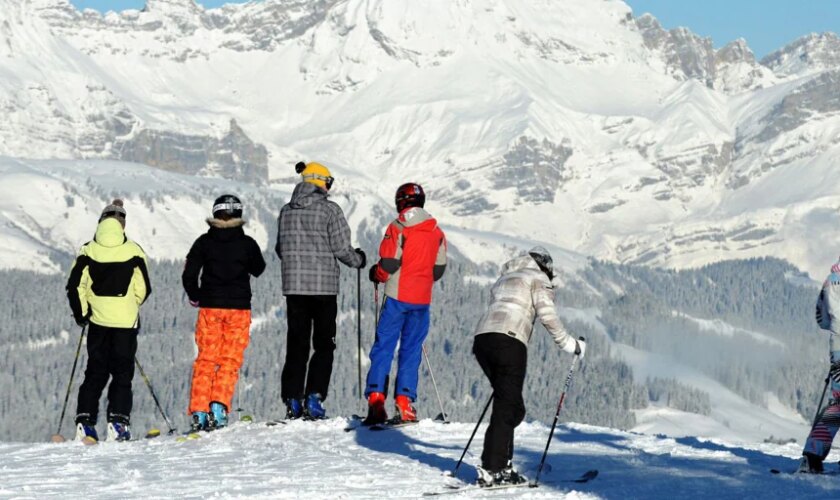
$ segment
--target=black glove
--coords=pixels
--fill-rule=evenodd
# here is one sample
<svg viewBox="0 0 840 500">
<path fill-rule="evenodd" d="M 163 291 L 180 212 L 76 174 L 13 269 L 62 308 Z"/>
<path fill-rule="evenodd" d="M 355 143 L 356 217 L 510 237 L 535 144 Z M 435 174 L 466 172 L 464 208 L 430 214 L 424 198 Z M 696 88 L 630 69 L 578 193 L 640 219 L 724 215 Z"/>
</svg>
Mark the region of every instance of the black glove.
<svg viewBox="0 0 840 500">
<path fill-rule="evenodd" d="M 374 283 L 378 283 L 378 281 L 376 277 L 376 274 L 378 266 L 375 264 L 370 267 L 368 277 L 369 275 L 369 280 Z"/>
<path fill-rule="evenodd" d="M 829 374 L 830 378 L 836 383 L 840 383 L 840 361 L 836 361 L 832 363 Z"/>
<path fill-rule="evenodd" d="M 87 326 L 89 322 L 89 321 L 88 317 L 73 316 L 75 321 L 78 326 L 83 328 Z"/>
<path fill-rule="evenodd" d="M 361 262 L 358 267 L 360 269 L 364 268 L 366 265 L 366 255 L 362 249 L 357 247 L 354 251 L 361 257 Z"/>
</svg>

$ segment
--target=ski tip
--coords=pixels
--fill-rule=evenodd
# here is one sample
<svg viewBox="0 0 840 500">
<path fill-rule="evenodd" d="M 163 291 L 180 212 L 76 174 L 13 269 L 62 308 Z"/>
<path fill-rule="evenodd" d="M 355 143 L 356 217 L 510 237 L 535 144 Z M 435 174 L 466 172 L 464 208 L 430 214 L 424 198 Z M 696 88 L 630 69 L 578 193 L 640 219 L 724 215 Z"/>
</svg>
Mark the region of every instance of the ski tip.
<svg viewBox="0 0 840 500">
<path fill-rule="evenodd" d="M 56 443 L 61 443 L 66 441 L 66 440 L 62 435 L 58 434 L 55 434 L 51 436 L 51 442 Z"/>
<path fill-rule="evenodd" d="M 239 420 L 243 422 L 250 423 L 254 422 L 253 421 L 253 417 L 250 415 L 243 415 Z"/>
<path fill-rule="evenodd" d="M 84 446 L 88 446 L 97 445 L 99 441 L 89 436 L 87 436 L 81 440 L 82 444 L 86 445 Z"/>
<path fill-rule="evenodd" d="M 201 438 L 201 435 L 195 432 L 192 432 L 181 436 L 176 439 L 176 442 L 185 442 L 191 440 L 196 440 Z"/>
<path fill-rule="evenodd" d="M 161 431 L 158 429 L 151 429 L 146 433 L 145 437 L 146 439 L 150 439 L 158 437 L 161 435 Z"/>
</svg>

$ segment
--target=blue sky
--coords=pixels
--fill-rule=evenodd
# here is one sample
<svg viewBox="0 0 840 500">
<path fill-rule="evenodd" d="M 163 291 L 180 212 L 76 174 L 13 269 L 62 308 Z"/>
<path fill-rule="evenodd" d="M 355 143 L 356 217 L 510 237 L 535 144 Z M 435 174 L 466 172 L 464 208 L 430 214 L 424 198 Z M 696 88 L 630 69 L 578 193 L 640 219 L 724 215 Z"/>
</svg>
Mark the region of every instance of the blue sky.
<svg viewBox="0 0 840 500">
<path fill-rule="evenodd" d="M 666 29 L 684 25 L 699 35 L 712 37 L 717 48 L 737 38 L 745 38 L 757 56 L 761 57 L 808 33 L 829 31 L 840 32 L 840 0 L 625 0 L 631 7 L 636 15 L 649 12 L 659 19 Z M 88 7 L 100 10 L 119 10 L 131 8 L 142 8 L 146 0 L 70 0 L 78 7 Z M 236 0 L 198 0 L 207 7 L 216 7 L 225 3 L 244 3 Z"/>
<path fill-rule="evenodd" d="M 759 58 L 808 33 L 831 31 L 840 34 L 840 1 L 834 0 L 625 0 L 637 16 L 645 12 L 653 14 L 666 29 L 684 25 L 699 35 L 712 37 L 717 48 L 737 38 L 745 38 L 753 51 Z"/>
</svg>

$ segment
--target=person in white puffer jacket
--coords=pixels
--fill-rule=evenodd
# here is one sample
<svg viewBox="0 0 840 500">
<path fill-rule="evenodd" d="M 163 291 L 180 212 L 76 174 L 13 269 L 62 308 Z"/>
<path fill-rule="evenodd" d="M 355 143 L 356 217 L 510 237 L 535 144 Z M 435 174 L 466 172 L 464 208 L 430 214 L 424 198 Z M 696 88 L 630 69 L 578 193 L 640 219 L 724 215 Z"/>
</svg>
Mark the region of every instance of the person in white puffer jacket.
<svg viewBox="0 0 840 500">
<path fill-rule="evenodd" d="M 831 398 L 821 412 L 806 442 L 799 472 L 823 473 L 823 462 L 830 452 L 832 442 L 840 427 L 840 339 L 836 338 L 840 330 L 840 261 L 832 266 L 831 272 L 824 282 L 816 303 L 816 320 L 820 328 L 830 332 L 829 348 L 830 352 L 830 366 L 829 379 L 831 394 Z"/>
<path fill-rule="evenodd" d="M 501 276 L 492 287 L 491 304 L 476 328 L 473 352 L 479 364 L 493 386 L 493 408 L 489 426 L 485 434 L 482 464 L 478 469 L 480 486 L 521 483 L 526 480 L 512 468 L 514 430 L 522 421 L 526 413 L 522 394 L 527 364 L 527 346 L 532 335 L 535 321 L 537 317 L 553 337 L 555 342 L 563 351 L 583 357 L 586 346 L 582 340 L 576 340 L 567 333 L 555 310 L 552 280 L 554 276 L 552 256 L 543 247 L 534 247 L 525 255 L 513 259 L 503 266 Z"/>
</svg>

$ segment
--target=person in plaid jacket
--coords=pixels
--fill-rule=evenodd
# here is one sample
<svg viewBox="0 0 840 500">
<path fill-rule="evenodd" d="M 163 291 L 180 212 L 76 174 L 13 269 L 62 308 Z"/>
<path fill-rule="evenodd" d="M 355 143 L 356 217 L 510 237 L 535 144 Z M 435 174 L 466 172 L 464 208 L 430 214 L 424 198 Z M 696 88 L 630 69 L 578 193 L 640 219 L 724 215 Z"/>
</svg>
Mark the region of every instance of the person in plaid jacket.
<svg viewBox="0 0 840 500">
<path fill-rule="evenodd" d="M 350 246 L 351 233 L 341 207 L 327 198 L 334 179 L 328 169 L 315 162 L 304 165 L 300 162 L 295 169 L 302 175 L 302 181 L 296 185 L 290 201 L 282 207 L 278 219 L 278 233 L 275 251 L 281 261 L 282 286 L 287 306 L 287 349 L 285 363 L 281 377 L 281 395 L 287 408 L 287 418 L 305 418 L 318 419 L 327 416 L 321 402 L 327 398 L 333 362 L 336 332 L 337 296 L 339 289 L 339 262 L 352 268 L 363 268 L 367 262 L 363 250 Z M 310 360 L 310 343 L 315 348 Z"/>
</svg>

